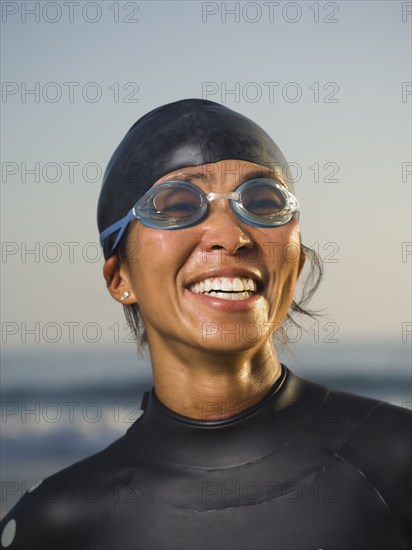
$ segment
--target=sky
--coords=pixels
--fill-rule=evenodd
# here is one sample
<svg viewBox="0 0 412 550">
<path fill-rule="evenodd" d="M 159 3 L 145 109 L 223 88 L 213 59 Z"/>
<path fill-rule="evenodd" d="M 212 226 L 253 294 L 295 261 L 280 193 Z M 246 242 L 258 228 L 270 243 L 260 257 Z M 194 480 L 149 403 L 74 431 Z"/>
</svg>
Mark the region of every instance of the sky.
<svg viewBox="0 0 412 550">
<path fill-rule="evenodd" d="M 102 275 L 103 258 L 98 243 L 96 208 L 102 175 L 112 153 L 132 124 L 151 109 L 181 99 L 194 97 L 215 100 L 253 119 L 269 133 L 287 157 L 302 210 L 300 219 L 303 243 L 316 249 L 324 261 L 325 277 L 312 305 L 325 313 L 303 338 L 312 343 L 334 337 L 343 345 L 352 342 L 387 342 L 408 346 L 412 338 L 411 291 L 411 107 L 412 103 L 411 40 L 412 3 L 395 1 L 291 2 L 111 1 L 91 2 L 2 2 L 1 203 L 2 276 L 1 283 L 2 349 L 9 353 L 31 350 L 60 350 L 112 348 L 128 338 L 121 306 L 109 296 Z"/>
</svg>

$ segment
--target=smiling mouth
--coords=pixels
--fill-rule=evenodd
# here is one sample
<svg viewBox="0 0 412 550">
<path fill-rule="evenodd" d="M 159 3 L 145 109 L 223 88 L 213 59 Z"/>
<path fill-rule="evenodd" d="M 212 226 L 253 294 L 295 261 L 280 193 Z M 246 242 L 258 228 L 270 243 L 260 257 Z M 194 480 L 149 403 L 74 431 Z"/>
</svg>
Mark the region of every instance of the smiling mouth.
<svg viewBox="0 0 412 550">
<path fill-rule="evenodd" d="M 237 277 L 233 278 L 227 277 L 220 277 L 216 278 L 207 278 L 191 285 L 190 284 L 189 290 L 194 293 L 232 301 L 244 300 L 249 298 L 257 292 L 257 284 L 253 279 L 249 278 Z"/>
</svg>

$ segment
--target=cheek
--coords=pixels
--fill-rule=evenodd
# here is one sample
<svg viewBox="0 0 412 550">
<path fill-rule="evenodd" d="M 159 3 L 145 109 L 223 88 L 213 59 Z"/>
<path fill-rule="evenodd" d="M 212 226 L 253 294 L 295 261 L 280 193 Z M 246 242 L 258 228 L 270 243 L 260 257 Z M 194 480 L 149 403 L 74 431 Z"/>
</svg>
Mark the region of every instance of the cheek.
<svg viewBox="0 0 412 550">
<path fill-rule="evenodd" d="M 175 277 L 179 269 L 184 263 L 193 247 L 187 236 L 182 231 L 164 230 L 158 230 L 139 225 L 130 236 L 128 243 L 128 247 L 130 251 L 129 264 L 133 287 L 138 296 L 144 293 L 158 292 L 160 288 L 165 288 L 175 281 Z"/>
<path fill-rule="evenodd" d="M 267 260 L 272 275 L 278 278 L 280 274 L 292 272 L 299 267 L 300 249 L 300 243 L 299 228 L 297 224 L 293 225 L 289 224 L 275 229 L 276 233 L 272 233 L 266 234 L 266 240 L 262 248 Z"/>
<path fill-rule="evenodd" d="M 272 257 L 268 263 L 271 271 L 272 299 L 270 306 L 270 317 L 280 324 L 286 316 L 292 302 L 294 294 L 299 271 L 300 249 L 300 245 L 299 228 L 297 224 L 289 225 L 277 228 L 276 238 L 271 242 L 274 244 Z"/>
<path fill-rule="evenodd" d="M 281 284 L 285 286 L 282 291 L 293 295 L 299 270 L 301 252 L 299 230 L 297 223 L 294 227 L 290 228 L 290 231 L 285 232 L 284 239 L 282 243 L 282 248 L 280 269 L 281 277 Z"/>
<path fill-rule="evenodd" d="M 299 270 L 301 251 L 299 232 L 297 229 L 290 234 L 288 239 L 283 243 L 282 250 L 282 272 L 286 272 L 288 275 L 292 275 L 297 274 Z"/>
</svg>

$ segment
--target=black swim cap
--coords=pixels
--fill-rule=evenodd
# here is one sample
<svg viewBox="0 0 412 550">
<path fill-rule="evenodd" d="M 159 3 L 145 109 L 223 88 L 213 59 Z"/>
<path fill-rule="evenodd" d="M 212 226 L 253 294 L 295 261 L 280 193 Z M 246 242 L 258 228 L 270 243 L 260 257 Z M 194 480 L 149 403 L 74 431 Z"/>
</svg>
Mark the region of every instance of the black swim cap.
<svg viewBox="0 0 412 550">
<path fill-rule="evenodd" d="M 114 153 L 105 172 L 98 204 L 98 225 L 100 233 L 111 225 L 125 216 L 141 196 L 160 178 L 168 173 L 181 168 L 206 164 L 224 160 L 235 159 L 252 162 L 266 166 L 280 174 L 287 161 L 277 146 L 264 130 L 250 119 L 220 104 L 203 99 L 187 99 L 164 105 L 151 111 L 138 120 L 130 129 Z M 116 239 L 116 233 L 108 236 L 102 244 L 104 253 L 106 259 L 113 254 L 111 250 Z M 289 189 L 293 192 L 292 183 L 287 181 Z"/>
</svg>

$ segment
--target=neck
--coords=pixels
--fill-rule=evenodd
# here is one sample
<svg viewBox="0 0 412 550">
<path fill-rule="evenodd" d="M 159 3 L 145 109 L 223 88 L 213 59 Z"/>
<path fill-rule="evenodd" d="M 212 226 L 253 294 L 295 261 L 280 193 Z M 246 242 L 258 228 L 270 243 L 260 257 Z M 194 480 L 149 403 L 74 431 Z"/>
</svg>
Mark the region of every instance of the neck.
<svg viewBox="0 0 412 550">
<path fill-rule="evenodd" d="M 281 367 L 274 348 L 270 341 L 265 342 L 261 347 L 250 350 L 234 352 L 213 351 L 201 349 L 183 349 L 173 341 L 169 345 L 163 341 L 150 346 L 154 385 L 156 396 L 166 407 L 179 414 L 193 419 L 204 420 L 223 420 L 250 408 L 264 398 L 281 375 Z"/>
</svg>

